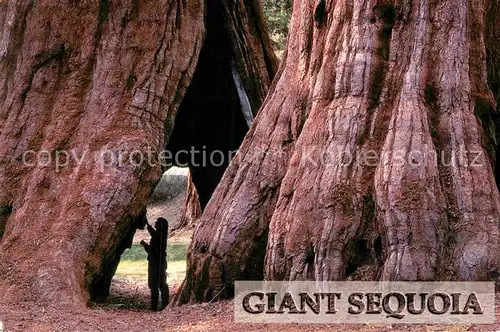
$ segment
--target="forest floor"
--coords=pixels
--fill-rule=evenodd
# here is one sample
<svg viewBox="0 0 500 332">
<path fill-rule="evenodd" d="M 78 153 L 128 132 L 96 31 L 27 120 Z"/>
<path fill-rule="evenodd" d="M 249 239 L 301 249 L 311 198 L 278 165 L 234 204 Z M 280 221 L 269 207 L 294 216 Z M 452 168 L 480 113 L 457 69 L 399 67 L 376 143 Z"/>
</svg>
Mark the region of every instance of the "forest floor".
<svg viewBox="0 0 500 332">
<path fill-rule="evenodd" d="M 479 326 L 463 325 L 458 326 L 416 325 L 351 325 L 287 324 L 238 324 L 233 321 L 233 301 L 224 301 L 207 304 L 186 305 L 180 307 L 168 308 L 161 312 L 151 312 L 147 310 L 147 298 L 139 296 L 136 287 L 124 287 L 120 285 L 121 290 L 120 295 L 116 296 L 108 303 L 85 309 L 75 309 L 61 310 L 24 303 L 14 307 L 7 307 L 0 305 L 0 318 L 3 322 L 5 331 L 14 332 L 28 331 L 39 332 L 56 332 L 70 331 L 74 332 L 119 331 L 147 332 L 166 331 L 195 332 L 202 331 L 225 332 L 239 331 L 244 332 L 256 331 L 260 332 L 267 331 L 278 332 L 282 331 L 299 332 L 337 331 L 341 332 L 354 331 L 368 332 L 397 331 L 419 332 L 442 331 L 450 332 L 483 331 L 487 332 L 500 331 L 500 324 Z M 138 301 L 137 305 L 130 307 L 122 303 L 124 299 Z M 500 317 L 500 312 L 497 312 L 497 322 Z"/>
<path fill-rule="evenodd" d="M 239 324 L 234 322 L 233 301 L 225 301 L 168 308 L 161 312 L 149 312 L 149 290 L 147 286 L 147 263 L 143 252 L 137 243 L 142 239 L 147 239 L 147 233 L 138 233 L 134 241 L 134 246 L 125 252 L 112 284 L 111 295 L 105 303 L 93 305 L 89 308 L 64 310 L 27 303 L 22 303 L 15 307 L 3 306 L 0 302 L 0 320 L 4 326 L 4 332 L 60 332 L 66 331 L 83 332 L 94 332 L 98 331 L 113 332 L 145 332 L 168 331 L 193 332 L 204 331 L 223 332 L 280 331 L 302 332 L 337 331 L 341 332 L 354 331 L 368 332 L 397 331 L 420 332 L 441 331 L 450 332 L 483 331 L 487 332 L 500 331 L 500 324 L 484 326 L 461 325 L 457 326 L 417 325 L 367 325 L 271 324 Z M 191 232 L 179 233 L 169 239 L 169 256 L 168 281 L 171 295 L 175 294 L 185 275 L 185 256 Z M 497 321 L 500 322 L 500 305 L 497 310 Z M 500 304 L 500 293 L 496 302 Z"/>
</svg>

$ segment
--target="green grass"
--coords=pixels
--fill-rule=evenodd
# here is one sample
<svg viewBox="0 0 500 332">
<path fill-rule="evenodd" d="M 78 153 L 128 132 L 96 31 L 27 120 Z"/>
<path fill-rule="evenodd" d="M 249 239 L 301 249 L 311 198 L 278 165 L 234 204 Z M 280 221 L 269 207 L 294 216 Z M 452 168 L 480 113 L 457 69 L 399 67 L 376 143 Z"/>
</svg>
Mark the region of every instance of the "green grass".
<svg viewBox="0 0 500 332">
<path fill-rule="evenodd" d="M 147 280 L 148 266 L 147 255 L 143 248 L 138 244 L 134 244 L 131 248 L 126 250 L 123 254 L 115 275 L 116 277 L 128 279 L 142 279 Z M 173 243 L 168 246 L 168 252 L 167 257 L 168 263 L 167 274 L 168 272 L 167 282 L 181 280 L 184 278 L 186 271 L 186 259 L 188 243 Z"/>
</svg>

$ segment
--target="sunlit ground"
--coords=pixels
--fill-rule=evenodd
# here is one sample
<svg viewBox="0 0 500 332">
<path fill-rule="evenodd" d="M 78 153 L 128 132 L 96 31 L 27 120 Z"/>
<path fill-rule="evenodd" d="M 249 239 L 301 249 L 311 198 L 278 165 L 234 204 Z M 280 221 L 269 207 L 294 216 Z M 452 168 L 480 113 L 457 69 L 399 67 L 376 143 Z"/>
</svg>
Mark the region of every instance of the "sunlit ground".
<svg viewBox="0 0 500 332">
<path fill-rule="evenodd" d="M 147 280 L 148 267 L 147 254 L 139 244 L 134 244 L 131 248 L 126 250 L 122 256 L 121 260 L 116 272 L 115 276 L 121 279 L 125 279 L 129 281 Z M 167 274 L 168 272 L 167 281 L 168 283 L 183 280 L 186 272 L 186 259 L 187 249 L 189 244 L 186 239 L 180 242 L 174 242 L 168 245 L 168 255 L 167 257 L 168 263 Z"/>
</svg>

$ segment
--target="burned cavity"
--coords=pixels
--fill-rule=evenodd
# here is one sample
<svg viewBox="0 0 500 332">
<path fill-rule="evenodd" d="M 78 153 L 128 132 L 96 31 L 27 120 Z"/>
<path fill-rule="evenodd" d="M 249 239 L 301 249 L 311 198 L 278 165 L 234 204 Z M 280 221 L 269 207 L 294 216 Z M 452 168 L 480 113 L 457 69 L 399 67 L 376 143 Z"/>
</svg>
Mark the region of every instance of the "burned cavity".
<svg viewBox="0 0 500 332">
<path fill-rule="evenodd" d="M 229 163 L 230 157 L 239 147 L 246 133 L 253 118 L 252 111 L 239 74 L 230 38 L 224 24 L 224 18 L 222 14 L 222 6 L 218 0 L 207 0 L 206 36 L 192 81 L 179 108 L 170 141 L 167 147 L 173 157 L 172 163 L 177 167 L 188 166 L 190 170 L 194 184 L 197 190 L 201 207 L 205 207 Z"/>
</svg>

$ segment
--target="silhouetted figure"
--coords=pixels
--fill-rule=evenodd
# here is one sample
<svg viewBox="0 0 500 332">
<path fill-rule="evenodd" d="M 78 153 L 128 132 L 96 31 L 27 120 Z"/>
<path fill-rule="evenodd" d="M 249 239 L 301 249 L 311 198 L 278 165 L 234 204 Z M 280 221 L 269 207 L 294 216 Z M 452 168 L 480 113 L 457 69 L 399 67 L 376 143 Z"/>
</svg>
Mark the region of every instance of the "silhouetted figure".
<svg viewBox="0 0 500 332">
<path fill-rule="evenodd" d="M 163 310 L 169 302 L 169 291 L 166 279 L 167 261 L 167 256 L 168 221 L 163 218 L 158 218 L 155 224 L 155 229 L 148 224 L 147 229 L 151 236 L 150 244 L 148 244 L 144 241 L 139 242 L 148 254 L 148 283 L 151 293 L 151 310 L 156 311 L 158 310 L 158 303 L 160 292 L 162 305 L 160 310 Z"/>
</svg>

